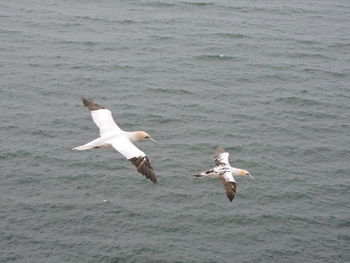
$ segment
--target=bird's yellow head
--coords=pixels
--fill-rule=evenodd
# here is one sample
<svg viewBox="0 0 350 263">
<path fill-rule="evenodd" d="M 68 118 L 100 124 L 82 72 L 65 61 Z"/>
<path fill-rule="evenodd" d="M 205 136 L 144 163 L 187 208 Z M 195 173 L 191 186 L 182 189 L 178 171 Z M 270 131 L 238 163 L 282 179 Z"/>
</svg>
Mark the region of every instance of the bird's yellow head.
<svg viewBox="0 0 350 263">
<path fill-rule="evenodd" d="M 149 134 L 143 131 L 137 131 L 134 133 L 134 137 L 135 141 L 146 140 L 148 139 L 155 143 L 157 143 Z"/>
<path fill-rule="evenodd" d="M 251 174 L 246 170 L 242 169 L 240 169 L 238 173 L 239 176 L 246 176 Z"/>
<path fill-rule="evenodd" d="M 235 175 L 238 176 L 248 176 L 252 179 L 256 179 L 246 170 L 242 169 L 238 169 L 238 170 Z"/>
<path fill-rule="evenodd" d="M 252 178 L 254 177 L 252 176 L 251 175 L 247 170 L 237 168 L 233 168 L 232 175 L 235 176 L 248 176 Z"/>
</svg>

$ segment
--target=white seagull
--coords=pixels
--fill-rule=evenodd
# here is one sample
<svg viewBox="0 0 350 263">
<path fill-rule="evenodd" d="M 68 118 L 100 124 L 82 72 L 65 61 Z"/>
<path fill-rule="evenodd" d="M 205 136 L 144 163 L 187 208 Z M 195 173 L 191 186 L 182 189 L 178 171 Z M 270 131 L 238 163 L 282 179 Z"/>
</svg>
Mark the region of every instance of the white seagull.
<svg viewBox="0 0 350 263">
<path fill-rule="evenodd" d="M 84 98 L 82 98 L 83 103 L 90 111 L 94 122 L 100 130 L 100 137 L 90 142 L 71 149 L 74 150 L 86 150 L 94 148 L 113 148 L 119 152 L 129 160 L 136 167 L 138 172 L 142 174 L 156 184 L 157 180 L 154 171 L 146 154 L 136 147 L 132 142 L 148 139 L 156 143 L 158 143 L 153 139 L 152 139 L 148 133 L 141 131 L 127 132 L 120 129 L 113 119 L 111 111 L 95 103 L 91 100 Z"/>
<path fill-rule="evenodd" d="M 234 198 L 236 193 L 236 182 L 233 176 L 249 176 L 253 178 L 248 171 L 241 169 L 235 168 L 230 165 L 228 159 L 229 153 L 222 148 L 217 146 L 215 150 L 216 151 L 215 160 L 215 165 L 212 170 L 205 171 L 201 173 L 193 176 L 196 177 L 203 177 L 220 178 L 223 183 L 225 189 L 226 195 L 231 202 Z"/>
</svg>

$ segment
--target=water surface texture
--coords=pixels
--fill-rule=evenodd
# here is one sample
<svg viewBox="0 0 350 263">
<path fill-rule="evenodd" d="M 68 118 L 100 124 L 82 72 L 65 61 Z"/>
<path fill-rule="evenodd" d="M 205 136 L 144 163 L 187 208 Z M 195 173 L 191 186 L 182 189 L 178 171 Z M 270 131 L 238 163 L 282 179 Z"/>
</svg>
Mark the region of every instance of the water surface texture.
<svg viewBox="0 0 350 263">
<path fill-rule="evenodd" d="M 0 1 L 0 93 L 1 111 L 0 134 L 0 262 L 202 262 L 349 262 L 350 182 L 350 87 L 350 2 L 345 0 L 277 1 L 229 1 L 223 0 L 181 1 L 111 0 L 21 1 Z M 131 164 L 112 149 L 104 149 L 76 152 L 69 150 L 98 137 L 98 131 L 79 99 L 84 95 L 111 109 L 118 124 L 125 130 L 145 130 L 161 144 L 137 143 L 139 147 L 147 153 L 155 169 L 159 183 L 154 185 L 138 174 Z M 256 179 L 238 178 L 237 197 L 230 203 L 219 180 L 192 179 L 193 174 L 212 167 L 214 145 L 220 145 L 231 152 L 230 160 L 233 166 L 249 170 Z"/>
</svg>

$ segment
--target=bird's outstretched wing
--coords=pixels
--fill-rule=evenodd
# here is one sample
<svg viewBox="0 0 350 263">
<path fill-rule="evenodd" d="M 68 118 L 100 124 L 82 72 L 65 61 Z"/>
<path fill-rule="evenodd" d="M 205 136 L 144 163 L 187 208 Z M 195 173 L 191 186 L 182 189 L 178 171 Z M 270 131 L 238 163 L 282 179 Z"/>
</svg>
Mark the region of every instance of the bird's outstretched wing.
<svg viewBox="0 0 350 263">
<path fill-rule="evenodd" d="M 125 136 L 119 136 L 110 140 L 110 143 L 113 147 L 115 149 L 128 159 L 137 169 L 137 171 L 143 175 L 154 183 L 157 183 L 157 181 L 154 170 L 149 160 L 145 154 L 144 152 L 143 152 L 139 149 Z"/>
<path fill-rule="evenodd" d="M 233 180 L 231 180 L 224 176 L 220 178 L 224 186 L 225 192 L 228 199 L 232 202 L 233 198 L 234 199 L 236 192 L 236 183 L 233 178 L 231 174 L 230 172 L 230 174 Z"/>
<path fill-rule="evenodd" d="M 218 146 L 216 146 L 215 151 L 215 165 L 218 166 L 228 166 L 230 165 L 228 160 L 229 154 L 229 153 L 222 148 Z"/>
<path fill-rule="evenodd" d="M 95 103 L 91 100 L 84 98 L 82 98 L 82 99 L 84 106 L 90 110 L 94 123 L 96 124 L 100 131 L 100 136 L 102 136 L 107 133 L 109 132 L 116 131 L 114 132 L 122 131 L 118 126 L 113 119 L 111 111 Z"/>
<path fill-rule="evenodd" d="M 132 164 L 136 167 L 138 172 L 142 174 L 148 179 L 150 180 L 155 184 L 157 183 L 157 179 L 155 175 L 154 170 L 147 156 L 142 156 L 144 157 L 134 157 L 128 160 L 132 162 Z"/>
</svg>

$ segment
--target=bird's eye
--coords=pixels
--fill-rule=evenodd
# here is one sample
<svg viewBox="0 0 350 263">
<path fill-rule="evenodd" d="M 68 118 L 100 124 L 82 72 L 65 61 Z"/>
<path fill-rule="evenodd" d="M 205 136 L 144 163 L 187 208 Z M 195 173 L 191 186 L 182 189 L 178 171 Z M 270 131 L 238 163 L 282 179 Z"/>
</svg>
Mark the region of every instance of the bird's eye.
<svg viewBox="0 0 350 263">
<path fill-rule="evenodd" d="M 146 137 L 145 135 L 145 138 L 149 138 L 151 137 L 147 135 Z"/>
</svg>

